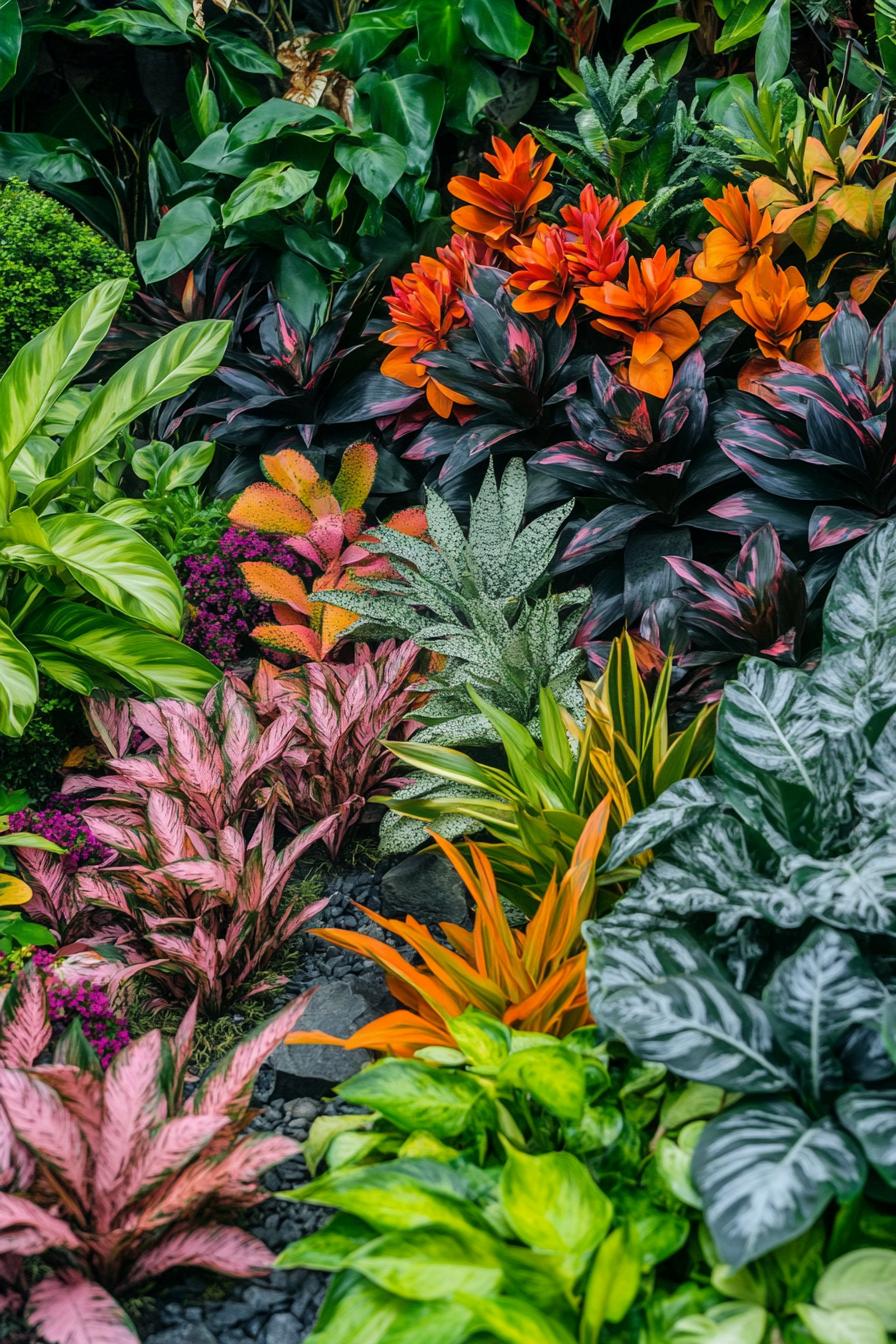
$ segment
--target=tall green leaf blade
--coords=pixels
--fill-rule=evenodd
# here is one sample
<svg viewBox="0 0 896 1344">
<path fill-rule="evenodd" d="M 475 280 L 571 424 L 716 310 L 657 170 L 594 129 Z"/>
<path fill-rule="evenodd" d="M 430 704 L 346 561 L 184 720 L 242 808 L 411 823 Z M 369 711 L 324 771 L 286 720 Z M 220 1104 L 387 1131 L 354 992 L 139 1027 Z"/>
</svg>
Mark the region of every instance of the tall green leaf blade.
<svg viewBox="0 0 896 1344">
<path fill-rule="evenodd" d="M 133 619 L 175 636 L 179 635 L 183 616 L 182 592 L 173 568 L 151 544 L 133 530 L 107 518 L 86 514 L 56 514 L 43 519 L 43 526 L 54 556 L 64 563 L 69 573 L 88 593 Z"/>
<path fill-rule="evenodd" d="M 230 321 L 211 320 L 185 324 L 168 333 L 117 370 L 94 398 L 79 422 L 63 441 L 50 464 L 52 474 L 35 492 L 30 503 L 37 511 L 52 498 L 84 462 L 96 455 L 114 436 L 147 411 L 184 391 L 196 380 L 214 371 L 225 353 L 232 325 Z"/>
<path fill-rule="evenodd" d="M 20 51 L 23 31 L 22 18 L 18 0 L 0 0 L 0 88 L 5 87 L 15 75 Z"/>
<path fill-rule="evenodd" d="M 31 717 L 38 698 L 38 673 L 34 658 L 5 622 L 0 621 L 0 733 L 9 736 L 20 736 Z"/>
<path fill-rule="evenodd" d="M 72 304 L 53 326 L 42 332 L 19 350 L 0 380 L 0 457 L 11 463 L 23 445 L 47 414 L 60 394 L 84 368 L 106 334 L 127 290 L 127 280 L 104 281 Z"/>
</svg>

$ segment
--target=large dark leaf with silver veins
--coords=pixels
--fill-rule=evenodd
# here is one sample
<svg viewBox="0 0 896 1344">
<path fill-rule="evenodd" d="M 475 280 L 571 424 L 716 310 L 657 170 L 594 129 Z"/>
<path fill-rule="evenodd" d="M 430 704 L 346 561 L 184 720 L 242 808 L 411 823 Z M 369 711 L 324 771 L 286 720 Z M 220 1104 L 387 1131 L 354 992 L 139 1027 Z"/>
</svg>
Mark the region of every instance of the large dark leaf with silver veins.
<svg viewBox="0 0 896 1344">
<path fill-rule="evenodd" d="M 855 1090 L 844 1094 L 837 1100 L 836 1111 L 841 1123 L 859 1142 L 868 1160 L 890 1186 L 896 1187 L 896 1091 L 891 1090 L 878 1092 Z"/>
</svg>

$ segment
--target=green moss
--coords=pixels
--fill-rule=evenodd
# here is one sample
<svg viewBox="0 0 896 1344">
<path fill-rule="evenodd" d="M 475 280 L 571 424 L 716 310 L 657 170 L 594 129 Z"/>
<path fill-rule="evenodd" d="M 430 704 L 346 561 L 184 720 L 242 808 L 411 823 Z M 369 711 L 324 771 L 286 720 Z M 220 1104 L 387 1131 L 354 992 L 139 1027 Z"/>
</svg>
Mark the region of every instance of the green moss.
<svg viewBox="0 0 896 1344">
<path fill-rule="evenodd" d="M 0 366 L 7 364 L 22 345 L 57 320 L 74 300 L 105 279 L 120 278 L 134 279 L 134 267 L 126 254 L 77 219 L 66 207 L 15 179 L 0 191 Z"/>
<path fill-rule="evenodd" d="M 0 791 L 23 789 L 39 804 L 50 794 L 59 789 L 61 764 L 72 747 L 89 743 L 90 735 L 78 697 L 60 686 L 41 680 L 40 697 L 33 716 L 20 739 L 0 738 Z"/>
</svg>

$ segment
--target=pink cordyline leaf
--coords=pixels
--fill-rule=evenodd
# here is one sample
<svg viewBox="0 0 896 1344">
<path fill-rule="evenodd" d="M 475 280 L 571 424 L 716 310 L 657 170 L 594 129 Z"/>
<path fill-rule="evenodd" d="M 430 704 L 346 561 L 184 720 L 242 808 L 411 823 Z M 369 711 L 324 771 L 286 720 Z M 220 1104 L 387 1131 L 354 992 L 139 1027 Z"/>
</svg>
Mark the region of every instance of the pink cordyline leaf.
<svg viewBox="0 0 896 1344">
<path fill-rule="evenodd" d="M 101 1230 L 105 1230 L 121 1200 L 121 1190 L 127 1186 L 129 1172 L 139 1145 L 146 1142 L 165 1116 L 167 1108 L 160 1084 L 162 1040 L 160 1031 L 151 1031 L 127 1046 L 115 1057 L 105 1075 L 104 1084 L 103 1113 L 99 1146 L 95 1154 L 94 1199 Z"/>
<path fill-rule="evenodd" d="M 210 1071 L 186 1104 L 187 1113 L 199 1114 L 218 1113 L 237 1119 L 249 1102 L 254 1080 L 261 1065 L 272 1051 L 284 1038 L 304 1011 L 313 991 L 305 991 L 239 1043 Z"/>
<path fill-rule="evenodd" d="M 143 1197 L 163 1181 L 177 1174 L 209 1145 L 212 1141 L 229 1123 L 225 1116 L 202 1115 L 198 1116 L 178 1116 L 162 1125 L 127 1172 L 125 1180 L 119 1188 L 121 1208 Z"/>
<path fill-rule="evenodd" d="M 39 1065 L 34 1074 L 55 1091 L 77 1123 L 91 1151 L 95 1153 L 99 1147 L 103 1105 L 103 1080 L 78 1067 L 62 1064 Z"/>
<path fill-rule="evenodd" d="M 57 1093 L 37 1076 L 16 1069 L 2 1069 L 0 1073 L 0 1104 L 15 1135 L 33 1154 L 38 1164 L 52 1173 L 57 1184 L 72 1192 L 75 1201 L 86 1207 L 88 1203 L 88 1149 L 80 1128 Z"/>
<path fill-rule="evenodd" d="M 12 1068 L 28 1068 L 50 1042 L 52 1032 L 47 1009 L 46 992 L 41 978 L 33 971 L 19 975 L 3 1002 L 0 1018 L 0 1064 Z"/>
<path fill-rule="evenodd" d="M 61 1271 L 55 1275 L 44 1279 L 30 1291 L 27 1313 L 28 1322 L 45 1344 L 130 1344 L 139 1343 L 139 1336 L 133 1323 L 118 1302 L 100 1286 L 74 1271 Z"/>
<path fill-rule="evenodd" d="M 109 765 L 119 776 L 144 790 L 164 788 L 168 781 L 166 774 L 152 757 L 148 756 L 116 757 L 109 761 Z M 110 783 L 120 783 L 114 776 L 110 776 Z"/>
<path fill-rule="evenodd" d="M 157 871 L 163 875 L 197 888 L 201 891 L 213 893 L 234 891 L 236 886 L 233 873 L 222 863 L 215 860 L 194 859 L 184 859 L 166 864 Z"/>
<path fill-rule="evenodd" d="M 130 702 L 99 691 L 86 702 L 85 711 L 92 734 L 99 740 L 110 757 L 124 756 L 128 751 L 133 729 Z"/>
<path fill-rule="evenodd" d="M 84 869 L 75 875 L 73 884 L 79 899 L 84 905 L 88 904 L 130 915 L 130 909 L 125 886 L 111 874 L 102 874 Z"/>
<path fill-rule="evenodd" d="M 0 1104 L 0 1188 L 27 1189 L 34 1178 L 36 1170 L 36 1164 L 32 1155 L 16 1137 Z"/>
<path fill-rule="evenodd" d="M 183 1077 L 192 1050 L 200 997 L 196 995 L 179 1023 L 174 1037 L 170 1044 L 173 1060 L 175 1075 L 173 1086 L 174 1094 L 179 1096 Z"/>
<path fill-rule="evenodd" d="M 33 1202 L 25 1196 L 0 1192 L 0 1253 L 14 1253 L 22 1255 L 38 1255 L 55 1248 L 77 1251 L 80 1247 L 79 1239 L 69 1224 L 62 1218 Z"/>
<path fill-rule="evenodd" d="M 264 1172 L 294 1158 L 301 1150 L 295 1141 L 283 1135 L 269 1135 L 250 1133 L 225 1153 L 214 1168 L 216 1198 L 225 1203 L 250 1208 L 268 1194 L 259 1184 L 259 1179 Z"/>
<path fill-rule="evenodd" d="M 180 800 L 154 787 L 147 800 L 146 817 L 151 833 L 156 862 L 162 864 L 167 864 L 183 858 L 185 853 L 186 834 L 184 809 Z"/>
<path fill-rule="evenodd" d="M 210 1224 L 201 1228 L 174 1232 L 165 1237 L 158 1245 L 137 1259 L 127 1277 L 127 1286 L 133 1286 L 152 1278 L 176 1266 L 192 1265 L 236 1277 L 248 1277 L 269 1272 L 276 1257 L 261 1240 L 237 1228 Z"/>
</svg>

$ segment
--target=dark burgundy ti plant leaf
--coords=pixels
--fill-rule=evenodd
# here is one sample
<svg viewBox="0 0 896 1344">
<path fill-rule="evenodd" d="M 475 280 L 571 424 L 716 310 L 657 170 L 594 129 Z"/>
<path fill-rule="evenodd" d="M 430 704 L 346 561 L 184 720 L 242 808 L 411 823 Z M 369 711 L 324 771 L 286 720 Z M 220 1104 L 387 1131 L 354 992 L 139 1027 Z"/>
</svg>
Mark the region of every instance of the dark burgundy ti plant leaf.
<svg viewBox="0 0 896 1344">
<path fill-rule="evenodd" d="M 774 519 L 783 499 L 801 523 L 801 539 L 811 552 L 852 544 L 896 510 L 896 399 L 892 372 L 896 350 L 896 305 L 873 330 L 852 300 L 842 302 L 819 340 L 825 372 L 816 374 L 797 364 L 785 362 L 763 381 L 768 399 L 733 391 L 723 399 L 716 419 L 720 447 L 757 487 L 719 503 L 710 511 L 737 531 L 759 518 Z"/>
</svg>

